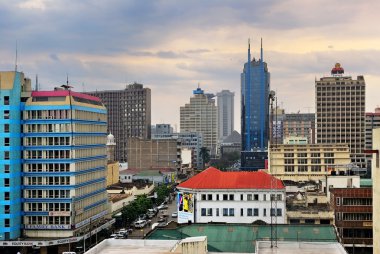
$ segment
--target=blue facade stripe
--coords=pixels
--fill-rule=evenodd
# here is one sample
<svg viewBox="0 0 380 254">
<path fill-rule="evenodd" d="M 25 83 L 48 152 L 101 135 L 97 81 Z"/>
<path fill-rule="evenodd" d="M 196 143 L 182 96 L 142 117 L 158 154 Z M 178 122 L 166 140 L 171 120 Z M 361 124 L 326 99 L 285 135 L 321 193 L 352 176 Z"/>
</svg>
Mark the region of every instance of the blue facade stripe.
<svg viewBox="0 0 380 254">
<path fill-rule="evenodd" d="M 29 120 L 25 120 L 21 121 L 21 124 L 69 124 L 73 123 L 86 124 L 107 125 L 107 122 L 105 121 L 80 120 L 78 119 L 73 120 L 69 119 L 31 119 Z"/>
<path fill-rule="evenodd" d="M 97 190 L 93 192 L 87 194 L 74 198 L 74 201 L 77 201 L 88 198 L 89 197 L 102 193 L 106 191 L 106 188 L 102 188 L 102 189 Z"/>
<path fill-rule="evenodd" d="M 44 163 L 72 163 L 84 161 L 99 159 L 104 159 L 108 157 L 106 155 L 102 155 L 100 156 L 86 157 L 82 158 L 70 159 L 28 159 L 24 160 L 24 163 L 35 164 L 35 163 L 39 164 Z"/>
<path fill-rule="evenodd" d="M 19 198 L 13 198 L 10 200 L 0 200 L 0 205 L 17 205 L 21 203 L 22 203 L 22 201 L 21 197 Z M 20 193 L 21 195 L 21 192 Z"/>
<path fill-rule="evenodd" d="M 105 132 L 62 132 L 58 133 L 50 132 L 35 132 L 31 133 L 24 133 L 20 136 L 25 137 L 62 137 L 81 136 L 105 136 L 108 134 Z"/>
<path fill-rule="evenodd" d="M 92 172 L 105 170 L 105 167 L 95 167 L 97 168 L 92 168 L 84 170 L 72 172 L 26 172 L 22 173 L 22 176 L 28 177 L 45 176 L 72 176 L 79 175 Z"/>
<path fill-rule="evenodd" d="M 0 227 L 0 233 L 15 232 L 20 231 L 21 224 L 18 224 L 18 226 L 8 227 Z"/>
<path fill-rule="evenodd" d="M 108 200 L 106 199 L 102 199 L 104 200 L 99 201 L 88 206 L 84 207 L 84 211 L 86 211 L 99 205 L 106 203 Z"/>
<path fill-rule="evenodd" d="M 64 105 L 25 105 L 24 109 L 25 111 L 32 110 L 71 110 L 69 103 Z M 107 110 L 88 107 L 82 106 L 72 105 L 72 109 L 75 110 L 79 110 L 91 112 L 106 114 L 107 112 Z"/>
<path fill-rule="evenodd" d="M 71 203 L 72 201 L 72 199 L 70 198 L 26 198 L 25 197 L 24 202 L 29 203 Z"/>
<path fill-rule="evenodd" d="M 49 212 L 33 211 L 27 211 L 29 212 L 24 212 L 24 216 L 49 216 Z"/>
<path fill-rule="evenodd" d="M 13 212 L 9 214 L 0 213 L 0 219 L 7 219 L 5 218 L 11 219 L 20 218 L 22 216 L 22 212 L 20 211 L 16 212 Z"/>
<path fill-rule="evenodd" d="M 69 190 L 85 186 L 92 184 L 106 181 L 106 178 L 102 177 L 104 178 L 100 178 L 75 185 L 27 185 L 23 186 L 23 189 L 28 190 L 38 189 L 39 190 Z"/>
<path fill-rule="evenodd" d="M 106 145 L 104 144 L 95 144 L 91 145 L 85 145 L 69 146 L 71 145 L 63 146 L 55 146 L 51 145 L 47 146 L 24 146 L 24 150 L 30 151 L 35 150 L 78 150 L 83 149 L 104 147 L 105 149 Z"/>
</svg>

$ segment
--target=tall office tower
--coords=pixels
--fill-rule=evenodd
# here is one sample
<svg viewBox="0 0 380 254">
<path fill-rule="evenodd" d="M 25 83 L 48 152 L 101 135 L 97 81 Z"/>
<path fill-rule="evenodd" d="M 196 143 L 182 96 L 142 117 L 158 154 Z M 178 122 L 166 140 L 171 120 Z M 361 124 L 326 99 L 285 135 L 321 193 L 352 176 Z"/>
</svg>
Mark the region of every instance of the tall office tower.
<svg viewBox="0 0 380 254">
<path fill-rule="evenodd" d="M 222 90 L 222 91 L 216 94 L 217 98 L 218 113 L 218 117 L 219 123 L 218 122 L 219 132 L 219 139 L 222 140 L 229 136 L 234 130 L 234 93 L 229 91 L 230 90 Z"/>
<path fill-rule="evenodd" d="M 365 129 L 365 150 L 372 150 L 373 148 L 373 144 L 372 140 L 373 136 L 373 130 L 380 127 L 380 108 L 378 107 L 379 108 L 375 108 L 375 112 L 369 112 L 365 113 L 365 122 L 366 120 Z M 372 173 L 371 171 L 371 167 L 372 159 L 373 158 L 372 154 L 366 154 L 367 165 L 367 169 Z"/>
<path fill-rule="evenodd" d="M 30 80 L 24 78 L 24 74 L 20 72 L 11 71 L 9 72 L 0 72 L 0 118 L 2 119 L 0 125 L 0 131 L 2 135 L 0 142 L 2 148 L 0 154 L 0 197 L 1 201 L 0 206 L 0 241 L 16 239 L 20 236 L 20 231 L 22 223 L 22 194 L 21 196 L 22 183 L 21 179 L 22 167 L 21 161 L 22 159 L 20 150 L 22 150 L 21 141 L 22 132 L 20 123 L 21 121 L 21 113 L 22 101 L 31 94 L 31 85 Z"/>
<path fill-rule="evenodd" d="M 102 221 L 109 212 L 109 207 L 106 189 L 106 171 L 107 161 L 106 148 L 107 126 L 107 111 L 99 98 L 75 92 L 61 88 L 57 88 L 53 91 L 34 91 L 25 103 L 23 111 L 23 146 L 23 182 L 24 234 L 29 237 L 48 237 L 60 238 L 77 236 L 81 233 L 87 232 Z"/>
<path fill-rule="evenodd" d="M 243 73 L 241 73 L 241 128 L 242 142 L 241 165 L 241 170 L 256 170 L 264 167 L 267 156 L 269 133 L 269 102 L 270 80 L 270 74 L 268 71 L 267 63 L 263 62 L 263 52 L 262 43 L 260 53 L 261 59 L 257 60 L 254 57 L 251 61 L 250 45 L 249 43 L 248 52 L 248 61 L 244 65 Z"/>
<path fill-rule="evenodd" d="M 363 76 L 357 76 L 356 81 L 349 76 L 344 76 L 344 70 L 338 62 L 331 72 L 331 76 L 321 78 L 315 81 L 316 109 L 316 123 L 317 121 L 316 131 L 317 143 L 344 143 L 349 145 L 351 156 L 351 162 L 360 168 L 366 168 L 364 151 L 365 143 L 365 81 Z"/>
<path fill-rule="evenodd" d="M 150 139 L 151 135 L 151 90 L 148 88 L 143 88 L 142 84 L 133 83 L 129 85 L 123 90 L 110 90 L 91 92 L 86 93 L 100 98 L 106 107 L 108 112 L 108 131 L 112 133 L 117 141 L 115 155 L 115 160 L 122 162 L 127 162 L 127 145 L 129 137 L 138 137 L 146 139 Z"/>
<path fill-rule="evenodd" d="M 306 137 L 308 141 L 308 144 L 315 144 L 315 114 L 313 113 L 293 113 L 291 114 L 285 114 L 285 118 L 283 120 L 283 138 L 287 138 L 291 136 Z"/>
<path fill-rule="evenodd" d="M 270 112 L 270 121 L 272 121 L 272 127 L 271 125 L 272 131 L 271 135 L 272 135 L 271 139 L 273 144 L 282 144 L 283 142 L 284 133 L 283 132 L 283 124 L 285 117 L 285 110 L 278 107 L 275 107 L 277 108 L 273 110 L 273 112 L 274 113 Z M 271 114 L 272 114 L 274 115 L 272 117 Z"/>
<path fill-rule="evenodd" d="M 180 108 L 180 132 L 197 132 L 202 133 L 203 137 L 203 143 L 210 151 L 211 156 L 216 154 L 216 150 L 218 138 L 218 109 L 213 99 L 211 94 L 205 94 L 203 90 L 198 87 L 197 89 L 193 91 L 193 97 L 190 98 L 190 103 L 186 104 Z"/>
</svg>

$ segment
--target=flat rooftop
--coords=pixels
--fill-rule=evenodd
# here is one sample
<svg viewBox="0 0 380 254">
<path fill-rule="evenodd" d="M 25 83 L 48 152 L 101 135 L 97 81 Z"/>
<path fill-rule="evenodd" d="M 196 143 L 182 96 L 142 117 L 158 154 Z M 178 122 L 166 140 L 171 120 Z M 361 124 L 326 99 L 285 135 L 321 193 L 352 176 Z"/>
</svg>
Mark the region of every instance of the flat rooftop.
<svg viewBox="0 0 380 254">
<path fill-rule="evenodd" d="M 271 241 L 260 241 L 257 243 L 256 254 L 322 254 L 320 253 L 327 254 L 347 254 L 343 247 L 340 243 L 322 242 L 277 242 L 277 247 L 271 248 Z"/>
<path fill-rule="evenodd" d="M 130 253 L 137 254 L 141 253 L 148 254 L 157 254 L 170 253 L 171 249 L 178 243 L 178 240 L 145 240 L 123 239 L 106 239 L 85 253 L 86 254 L 132 254 Z"/>
</svg>

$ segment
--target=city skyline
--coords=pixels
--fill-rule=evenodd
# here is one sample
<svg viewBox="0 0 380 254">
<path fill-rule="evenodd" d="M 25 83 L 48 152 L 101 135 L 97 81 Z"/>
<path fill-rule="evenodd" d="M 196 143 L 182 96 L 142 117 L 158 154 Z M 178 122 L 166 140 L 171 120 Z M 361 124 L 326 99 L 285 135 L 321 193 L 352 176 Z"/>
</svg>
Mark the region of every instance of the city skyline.
<svg viewBox="0 0 380 254">
<path fill-rule="evenodd" d="M 273 1 L 232 1 L 195 1 L 179 4 L 175 1 L 148 2 L 138 1 L 87 2 L 38 0 L 1 2 L 0 9 L 3 18 L 0 31 L 3 35 L 0 51 L 3 57 L 0 66 L 0 70 L 14 70 L 16 41 L 18 50 L 17 69 L 33 80 L 38 73 L 41 90 L 50 90 L 55 86 L 65 83 L 67 74 L 77 92 L 112 89 L 121 89 L 135 81 L 152 89 L 152 123 L 170 123 L 179 130 L 179 109 L 198 82 L 204 90 L 215 93 L 227 89 L 236 93 L 235 108 L 235 129 L 240 131 L 240 74 L 246 58 L 247 39 L 251 38 L 252 57 L 259 58 L 260 40 L 262 36 L 265 58 L 271 75 L 271 88 L 277 92 L 279 106 L 283 106 L 287 112 L 314 112 L 314 79 L 329 75 L 330 68 L 339 61 L 350 76 L 363 75 L 367 84 L 366 99 L 366 112 L 373 111 L 378 103 L 376 96 L 380 89 L 375 87 L 380 80 L 380 75 L 376 67 L 380 64 L 379 27 L 373 26 L 378 18 L 376 12 L 380 4 L 374 0 L 363 3 L 348 0 L 343 5 L 337 2 L 325 1 L 302 2 L 296 1 L 277 2 Z"/>
</svg>

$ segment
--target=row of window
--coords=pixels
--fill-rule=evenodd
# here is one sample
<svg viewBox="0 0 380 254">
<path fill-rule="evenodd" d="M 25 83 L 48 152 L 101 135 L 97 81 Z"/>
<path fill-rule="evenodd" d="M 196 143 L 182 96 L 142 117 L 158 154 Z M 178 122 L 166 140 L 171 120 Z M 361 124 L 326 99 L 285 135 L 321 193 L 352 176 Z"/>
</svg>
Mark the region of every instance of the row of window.
<svg viewBox="0 0 380 254">
<path fill-rule="evenodd" d="M 309 172 L 309 167 L 311 172 L 322 172 L 322 167 L 320 165 L 316 165 L 308 166 L 299 165 L 296 167 L 292 165 L 287 165 L 284 167 L 284 171 L 287 172 L 296 172 L 295 168 L 296 169 L 297 167 L 297 171 L 300 172 Z"/>
<path fill-rule="evenodd" d="M 322 160 L 320 159 L 311 159 L 310 162 L 312 164 L 321 164 Z M 331 158 L 327 158 L 329 159 L 324 159 L 324 163 L 327 164 L 333 164 L 335 160 Z M 308 159 L 298 159 L 297 162 L 299 164 L 308 164 Z M 295 160 L 293 159 L 285 159 L 284 162 L 284 164 L 294 164 Z"/>
<path fill-rule="evenodd" d="M 267 194 L 240 194 L 240 199 L 235 199 L 235 194 L 201 194 L 201 200 L 218 201 L 222 200 L 225 201 L 232 201 L 237 200 L 244 201 L 267 201 Z M 281 201 L 282 199 L 282 194 L 271 194 L 270 196 L 273 201 L 276 197 L 276 200 Z M 236 196 L 239 197 L 238 193 Z M 261 197 L 261 198 L 258 197 L 262 196 Z M 268 196 L 269 198 L 269 193 Z"/>
<path fill-rule="evenodd" d="M 243 208 L 241 208 L 240 211 L 240 215 L 241 217 L 246 216 L 260 216 L 258 208 L 247 208 L 245 214 Z M 215 209 L 215 216 L 220 216 L 220 209 L 218 208 L 201 208 L 201 216 L 213 216 L 213 212 Z M 235 208 L 223 208 L 221 209 L 223 217 L 231 216 L 231 217 L 235 216 Z M 276 209 L 272 208 L 270 210 L 271 212 L 270 216 L 282 216 L 282 209 Z M 263 215 L 261 216 L 267 216 L 267 210 L 265 207 L 263 210 Z"/>
<path fill-rule="evenodd" d="M 284 157 L 290 158 L 294 158 L 296 154 L 296 157 L 303 158 L 308 158 L 307 153 L 296 153 L 298 154 L 290 153 L 284 153 Z M 310 157 L 314 157 L 319 158 L 321 157 L 321 153 L 312 153 L 311 152 Z M 327 158 L 332 157 L 332 158 L 334 157 L 334 153 L 324 153 L 324 157 Z"/>
<path fill-rule="evenodd" d="M 70 211 L 71 204 L 69 203 L 27 203 L 25 204 L 24 205 L 25 211 L 36 211 L 40 212 L 53 211 Z"/>
<path fill-rule="evenodd" d="M 43 216 L 25 216 L 25 224 L 34 225 L 38 225 L 45 224 L 43 225 L 50 224 L 60 225 L 64 224 L 69 225 L 71 224 L 70 220 L 70 216 L 53 216 L 49 217 Z"/>
<path fill-rule="evenodd" d="M 96 148 L 69 150 L 30 150 L 24 151 L 24 158 L 27 159 L 62 159 L 79 158 L 97 156 L 105 155 L 106 153 L 106 148 L 104 147 L 102 148 Z"/>
<path fill-rule="evenodd" d="M 341 206 L 372 206 L 372 198 L 343 198 L 337 197 L 336 200 L 336 205 L 338 206 L 343 205 Z M 342 200 L 342 205 L 341 203 L 341 198 Z"/>
</svg>

